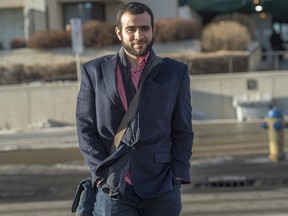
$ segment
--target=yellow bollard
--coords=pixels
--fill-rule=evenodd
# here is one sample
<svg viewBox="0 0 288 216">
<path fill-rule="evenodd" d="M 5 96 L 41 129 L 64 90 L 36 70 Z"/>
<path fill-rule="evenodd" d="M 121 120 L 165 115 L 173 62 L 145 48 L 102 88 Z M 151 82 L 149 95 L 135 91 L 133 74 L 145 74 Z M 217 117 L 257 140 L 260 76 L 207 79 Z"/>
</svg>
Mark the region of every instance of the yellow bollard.
<svg viewBox="0 0 288 216">
<path fill-rule="evenodd" d="M 265 119 L 265 123 L 263 124 L 263 128 L 268 129 L 269 147 L 269 159 L 273 161 L 277 161 L 282 160 L 285 158 L 284 145 L 284 129 L 286 124 L 285 123 L 283 115 L 280 110 L 279 110 L 275 108 L 269 110 Z"/>
</svg>

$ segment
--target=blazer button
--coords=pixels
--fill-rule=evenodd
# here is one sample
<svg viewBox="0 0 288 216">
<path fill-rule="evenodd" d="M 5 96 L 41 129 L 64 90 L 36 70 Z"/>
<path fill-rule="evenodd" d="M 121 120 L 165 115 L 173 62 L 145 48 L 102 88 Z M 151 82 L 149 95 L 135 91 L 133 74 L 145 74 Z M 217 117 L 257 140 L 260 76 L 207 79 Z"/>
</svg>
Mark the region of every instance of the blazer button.
<svg viewBox="0 0 288 216">
<path fill-rule="evenodd" d="M 134 150 L 137 148 L 134 146 L 133 145 L 131 149 Z"/>
</svg>

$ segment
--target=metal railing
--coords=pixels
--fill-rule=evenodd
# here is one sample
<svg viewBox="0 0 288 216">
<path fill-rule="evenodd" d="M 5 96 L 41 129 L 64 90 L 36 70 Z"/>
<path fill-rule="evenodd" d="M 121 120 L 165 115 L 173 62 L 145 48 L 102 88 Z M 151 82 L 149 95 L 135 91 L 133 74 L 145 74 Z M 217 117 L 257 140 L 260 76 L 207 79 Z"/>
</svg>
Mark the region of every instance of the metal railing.
<svg viewBox="0 0 288 216">
<path fill-rule="evenodd" d="M 287 70 L 288 68 L 288 51 L 276 51 L 272 52 L 263 52 L 262 55 L 262 64 L 266 64 L 266 68 L 269 70 Z"/>
</svg>

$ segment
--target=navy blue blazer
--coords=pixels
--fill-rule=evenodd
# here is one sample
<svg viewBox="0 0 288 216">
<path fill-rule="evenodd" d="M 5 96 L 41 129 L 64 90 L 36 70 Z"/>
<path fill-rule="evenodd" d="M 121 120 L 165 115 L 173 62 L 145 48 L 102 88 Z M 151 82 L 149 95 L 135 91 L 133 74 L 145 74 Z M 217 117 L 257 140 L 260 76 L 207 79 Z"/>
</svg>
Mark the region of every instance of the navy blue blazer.
<svg viewBox="0 0 288 216">
<path fill-rule="evenodd" d="M 163 58 L 160 70 L 156 71 L 152 70 L 147 77 L 143 85 L 138 106 L 140 135 L 137 143 L 131 148 L 126 145 L 121 145 L 113 155 L 109 156 L 112 142 L 125 111 L 118 93 L 116 83 L 116 76 L 117 54 L 98 58 L 85 63 L 82 67 L 80 89 L 77 100 L 76 119 L 79 144 L 82 153 L 90 169 L 93 183 L 99 178 L 107 178 L 107 167 L 120 156 L 130 151 L 130 170 L 132 183 L 135 190 L 139 196 L 144 198 L 153 197 L 172 189 L 175 178 L 178 177 L 184 179 L 188 184 L 190 181 L 190 160 L 192 153 L 192 147 L 194 135 L 192 128 L 192 113 L 190 91 L 190 83 L 187 65 L 169 58 Z M 123 140 L 125 144 L 125 136 Z"/>
</svg>

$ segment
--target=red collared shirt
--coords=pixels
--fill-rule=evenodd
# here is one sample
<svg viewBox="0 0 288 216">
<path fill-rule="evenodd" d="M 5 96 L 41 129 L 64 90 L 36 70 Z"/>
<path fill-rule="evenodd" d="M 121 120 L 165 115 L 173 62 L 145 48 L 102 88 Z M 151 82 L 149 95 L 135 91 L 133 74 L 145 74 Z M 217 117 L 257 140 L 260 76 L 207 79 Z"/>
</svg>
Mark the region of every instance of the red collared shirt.
<svg viewBox="0 0 288 216">
<path fill-rule="evenodd" d="M 138 83 L 140 79 L 141 75 L 149 54 L 148 54 L 138 62 L 138 68 L 136 69 L 131 67 L 130 70 L 132 81 L 137 91 L 138 87 Z M 127 111 L 128 110 L 128 106 L 124 88 L 122 79 L 121 72 L 119 64 L 117 64 L 116 77 L 117 75 L 117 86 L 118 92 L 120 96 L 121 100 L 125 110 Z"/>
<path fill-rule="evenodd" d="M 137 91 L 138 87 L 138 84 L 143 70 L 149 54 L 146 55 L 146 56 L 138 61 L 138 67 L 137 69 L 130 67 L 130 72 L 133 84 Z M 128 106 L 126 97 L 124 87 L 122 80 L 121 72 L 119 64 L 117 64 L 116 76 L 117 78 L 117 86 L 118 92 L 120 96 L 121 100 L 125 110 L 126 111 L 128 110 Z M 124 177 L 125 181 L 131 185 L 132 185 L 130 173 L 129 171 L 128 174 Z"/>
</svg>

